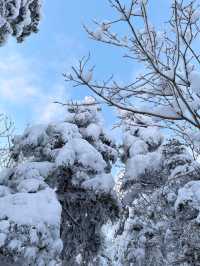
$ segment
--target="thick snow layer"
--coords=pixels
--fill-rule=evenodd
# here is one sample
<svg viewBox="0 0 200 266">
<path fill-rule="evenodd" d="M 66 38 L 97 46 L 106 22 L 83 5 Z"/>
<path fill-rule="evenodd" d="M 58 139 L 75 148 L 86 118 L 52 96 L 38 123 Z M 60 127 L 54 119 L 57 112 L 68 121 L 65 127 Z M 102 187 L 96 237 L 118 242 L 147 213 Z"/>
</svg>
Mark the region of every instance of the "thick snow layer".
<svg viewBox="0 0 200 266">
<path fill-rule="evenodd" d="M 4 219 L 6 217 L 10 221 L 15 223 L 19 225 L 37 225 L 43 223 L 50 225 L 56 226 L 60 227 L 61 207 L 56 197 L 55 192 L 51 189 L 47 189 L 34 193 L 23 193 L 11 194 L 4 197 L 0 199 L 0 219 Z"/>
<path fill-rule="evenodd" d="M 161 158 L 161 154 L 158 152 L 152 152 L 145 155 L 141 154 L 139 154 L 133 157 L 127 161 L 126 174 L 129 178 L 133 179 L 137 179 L 138 178 L 145 173 L 146 170 L 150 171 L 154 171 L 159 169 L 161 165 L 162 160 Z"/>
<path fill-rule="evenodd" d="M 60 204 L 57 199 L 54 191 L 47 187 L 46 189 L 36 193 L 21 193 L 11 194 L 0 198 L 0 241 L 1 255 L 11 261 L 16 261 L 16 265 L 18 265 L 18 259 L 23 258 L 22 266 L 31 265 L 29 266 L 42 265 L 62 266 L 61 265 L 59 257 L 63 247 L 63 244 L 60 238 L 61 208 Z"/>
<path fill-rule="evenodd" d="M 102 175 L 97 175 L 97 176 L 89 180 L 83 182 L 82 186 L 87 189 L 91 189 L 97 192 L 101 192 L 110 193 L 112 190 L 115 184 L 113 177 L 111 174 L 100 174 Z"/>
<path fill-rule="evenodd" d="M 75 162 L 76 156 L 74 149 L 71 143 L 67 143 L 63 148 L 59 151 L 57 156 L 56 157 L 55 162 L 57 167 L 61 166 L 64 167 L 68 167 L 73 166 L 74 162 Z"/>
<path fill-rule="evenodd" d="M 37 179 L 42 180 L 48 177 L 51 172 L 52 172 L 54 168 L 54 164 L 50 162 L 45 162 L 45 161 L 43 162 L 26 162 L 18 165 L 15 170 L 15 176 L 17 179 L 21 178 L 25 179 L 29 179 L 33 178 Z"/>
<path fill-rule="evenodd" d="M 132 157 L 139 154 L 146 154 L 148 151 L 148 145 L 143 140 L 137 139 L 139 140 L 135 141 L 133 145 L 132 144 L 129 150 L 129 156 Z"/>
<path fill-rule="evenodd" d="M 17 190 L 20 192 L 26 192 L 33 193 L 38 191 L 47 187 L 47 184 L 41 180 L 37 180 L 37 179 L 32 178 L 30 179 L 26 179 L 20 182 L 18 186 L 17 185 Z"/>
<path fill-rule="evenodd" d="M 130 146 L 132 146 L 137 140 L 138 142 L 138 138 L 134 136 L 129 133 L 125 132 L 127 133 L 124 133 L 123 138 L 123 142 L 125 146 L 125 147 L 130 148 Z"/>
<path fill-rule="evenodd" d="M 200 211 L 200 181 L 192 181 L 188 183 L 183 187 L 184 188 L 179 189 L 177 199 L 175 203 L 175 208 L 178 212 L 180 206 L 182 205 L 182 206 L 186 205 L 190 207 Z M 200 223 L 200 214 L 198 214 L 198 216 L 196 220 Z"/>
<path fill-rule="evenodd" d="M 11 193 L 10 189 L 6 186 L 0 185 L 0 197 L 3 197 L 10 194 Z"/>
<path fill-rule="evenodd" d="M 92 123 L 86 128 L 85 132 L 86 134 L 86 136 L 90 137 L 95 140 L 97 140 L 102 132 L 102 130 L 100 126 L 96 124 Z"/>
<path fill-rule="evenodd" d="M 60 151 L 56 159 L 56 165 L 58 166 L 62 166 L 66 167 L 67 166 L 71 166 L 76 162 L 80 164 L 82 166 L 87 169 L 87 168 L 96 170 L 98 172 L 103 172 L 106 165 L 105 161 L 103 159 L 102 155 L 90 144 L 85 140 L 80 138 L 76 138 L 71 140 L 71 142 L 67 143 Z"/>
<path fill-rule="evenodd" d="M 49 126 L 47 131 L 51 136 L 51 134 L 55 135 L 57 134 L 61 135 L 61 138 L 64 143 L 66 143 L 74 138 L 80 138 L 81 136 L 79 132 L 78 127 L 74 124 L 66 122 L 59 122 L 61 123 L 51 124 Z"/>
<path fill-rule="evenodd" d="M 26 145 L 35 147 L 41 144 L 45 144 L 47 142 L 48 138 L 46 131 L 47 125 L 41 124 L 42 125 L 38 125 L 27 128 L 24 133 L 21 142 L 21 143 L 24 147 Z M 18 139 L 15 140 L 18 141 Z"/>
<path fill-rule="evenodd" d="M 102 155 L 90 144 L 85 140 L 83 139 L 73 139 L 72 141 L 72 145 L 75 151 L 76 155 L 76 159 L 79 163 L 85 167 L 91 168 L 96 170 L 98 172 L 103 172 L 106 165 L 105 161 L 103 159 Z"/>
<path fill-rule="evenodd" d="M 149 127 L 147 128 L 140 128 L 140 135 L 141 139 L 143 139 L 146 143 L 150 145 L 150 146 L 157 147 L 163 142 L 163 136 L 159 129 L 155 127 Z"/>
</svg>

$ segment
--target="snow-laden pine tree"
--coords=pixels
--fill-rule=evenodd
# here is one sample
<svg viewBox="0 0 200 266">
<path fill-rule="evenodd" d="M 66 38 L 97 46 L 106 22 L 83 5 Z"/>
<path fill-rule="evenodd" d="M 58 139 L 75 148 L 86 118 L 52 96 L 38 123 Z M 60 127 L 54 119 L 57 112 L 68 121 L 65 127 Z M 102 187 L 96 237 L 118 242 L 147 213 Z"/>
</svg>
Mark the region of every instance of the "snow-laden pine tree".
<svg viewBox="0 0 200 266">
<path fill-rule="evenodd" d="M 111 265 L 119 266 L 128 266 L 132 265 L 137 266 L 159 266 L 163 265 L 170 266 L 174 265 L 181 266 L 185 266 L 200 265 L 199 226 L 199 215 L 200 203 L 199 199 L 200 173 L 200 168 L 199 164 L 195 162 L 185 147 L 178 140 L 172 140 L 162 144 L 163 139 L 158 129 L 154 127 L 152 129 L 151 121 L 140 117 L 130 120 L 126 113 L 124 125 L 125 123 L 124 151 L 125 171 L 120 177 L 120 185 L 117 186 L 122 199 L 123 215 L 115 226 L 108 224 L 104 226 L 103 231 L 111 230 L 105 241 L 105 252 L 107 257 L 113 257 Z"/>
<path fill-rule="evenodd" d="M 152 120 L 142 116 L 133 117 L 131 112 L 121 112 L 121 116 L 123 136 L 122 155 L 121 154 L 122 160 L 125 164 L 125 171 L 123 177 L 120 181 L 121 183 L 121 191 L 124 203 L 128 204 L 142 191 L 150 192 L 156 187 L 160 186 L 163 182 L 163 177 L 158 175 L 162 166 L 162 152 L 160 148 L 163 141 L 163 136 L 160 131 L 158 127 L 154 126 Z M 155 179 L 155 173 L 158 176 Z"/>
<path fill-rule="evenodd" d="M 0 44 L 2 45 L 7 39 L 10 35 L 15 37 L 18 42 L 22 42 L 26 36 L 30 35 L 33 32 L 38 32 L 38 26 L 41 16 L 41 0 L 0 0 Z"/>
<path fill-rule="evenodd" d="M 22 265 L 60 265 L 62 259 L 63 265 L 101 265 L 102 258 L 100 253 L 102 238 L 100 228 L 110 219 L 114 219 L 118 211 L 117 204 L 113 192 L 114 180 L 110 173 L 111 167 L 111 161 L 115 162 L 117 154 L 114 142 L 105 132 L 99 114 L 99 110 L 92 98 L 87 98 L 82 102 L 69 106 L 69 111 L 63 121 L 46 124 L 37 125 L 27 128 L 22 136 L 15 137 L 13 142 L 12 155 L 15 164 L 13 168 L 4 170 L 0 175 L 2 190 L 0 201 L 0 222 L 5 223 L 4 231 L 2 235 L 0 249 L 3 257 Z"/>
</svg>

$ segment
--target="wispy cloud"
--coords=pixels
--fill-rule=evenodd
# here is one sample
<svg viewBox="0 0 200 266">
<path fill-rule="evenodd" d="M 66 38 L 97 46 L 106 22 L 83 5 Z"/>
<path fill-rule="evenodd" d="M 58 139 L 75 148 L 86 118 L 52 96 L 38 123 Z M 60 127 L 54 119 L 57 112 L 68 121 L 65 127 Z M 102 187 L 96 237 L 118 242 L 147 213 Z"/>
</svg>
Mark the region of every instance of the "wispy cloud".
<svg viewBox="0 0 200 266">
<path fill-rule="evenodd" d="M 25 113 L 29 114 L 29 120 L 25 123 L 34 122 L 46 122 L 57 119 L 64 114 L 64 109 L 59 105 L 54 103 L 54 101 L 62 101 L 67 99 L 66 85 L 60 74 L 60 79 L 58 80 L 51 78 L 52 82 L 49 82 L 48 76 L 43 74 L 41 68 L 37 68 L 37 66 L 41 66 L 41 62 L 37 61 L 37 59 L 25 58 L 24 56 L 13 51 L 9 56 L 5 56 L 1 58 L 0 67 L 0 110 L 4 110 L 8 114 L 14 110 L 20 109 L 20 111 L 14 113 L 14 121 L 17 115 L 19 120 Z"/>
<path fill-rule="evenodd" d="M 11 102 L 15 104 L 21 104 L 22 102 L 31 100 L 40 93 L 40 89 L 34 86 L 34 80 L 36 80 L 36 76 L 33 75 L 32 70 L 31 62 L 30 62 L 21 56 L 17 54 L 13 54 L 7 57 L 1 58 L 0 67 L 0 94 L 1 102 L 6 101 Z"/>
</svg>

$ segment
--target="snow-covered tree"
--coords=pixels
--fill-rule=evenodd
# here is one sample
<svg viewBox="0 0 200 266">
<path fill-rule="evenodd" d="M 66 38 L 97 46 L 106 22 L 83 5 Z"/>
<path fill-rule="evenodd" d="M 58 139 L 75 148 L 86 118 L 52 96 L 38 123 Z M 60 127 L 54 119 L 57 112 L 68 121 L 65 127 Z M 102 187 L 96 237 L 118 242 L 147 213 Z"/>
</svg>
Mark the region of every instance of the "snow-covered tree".
<svg viewBox="0 0 200 266">
<path fill-rule="evenodd" d="M 122 196 L 123 204 L 123 211 L 119 220 L 115 225 L 109 223 L 103 226 L 102 231 L 111 233 L 106 235 L 104 249 L 105 256 L 112 259 L 109 265 L 120 266 L 144 266 L 148 265 L 153 266 L 159 266 L 163 265 L 170 266 L 175 265 L 180 266 L 185 265 L 189 266 L 198 265 L 200 260 L 199 233 L 199 213 L 200 205 L 198 193 L 199 193 L 199 183 L 200 165 L 195 162 L 185 147 L 176 140 L 172 140 L 164 144 L 160 145 L 159 150 L 160 165 L 152 170 L 152 165 L 155 166 L 153 159 L 151 163 L 146 164 L 146 160 L 143 160 L 144 167 L 140 166 L 141 172 L 145 167 L 146 171 L 141 176 L 140 172 L 134 171 L 134 166 L 138 169 L 136 165 L 132 165 L 134 181 L 137 176 L 137 182 L 124 188 L 124 192 L 128 191 L 132 196 L 127 203 Z M 120 179 L 126 178 L 126 170 L 124 174 Z M 145 177 L 146 181 L 141 183 L 141 178 Z M 129 159 L 125 162 L 128 164 Z M 151 182 L 148 182 L 148 177 Z"/>
<path fill-rule="evenodd" d="M 66 121 L 70 122 L 75 123 L 78 127 L 84 139 L 85 139 L 100 152 L 107 165 L 106 168 L 106 172 L 110 173 L 112 164 L 116 162 L 118 155 L 115 142 L 114 142 L 112 137 L 109 133 L 104 127 L 102 115 L 100 113 L 102 108 L 97 104 L 95 99 L 91 97 L 86 97 L 84 101 L 75 103 L 71 103 L 68 109 L 69 114 Z"/>
<path fill-rule="evenodd" d="M 12 168 L 4 170 L 0 175 L 2 187 L 2 201 L 6 202 L 4 206 L 0 204 L 0 210 L 3 222 L 7 221 L 15 227 L 6 228 L 5 240 L 0 248 L 4 256 L 18 254 L 17 261 L 22 257 L 26 266 L 31 260 L 31 265 L 60 265 L 60 257 L 64 265 L 92 265 L 100 263 L 101 259 L 100 249 L 101 245 L 101 226 L 110 219 L 114 219 L 118 212 L 118 208 L 113 191 L 114 181 L 110 172 L 111 168 L 111 161 L 116 161 L 116 154 L 115 145 L 111 138 L 105 133 L 103 125 L 100 121 L 98 109 L 91 98 L 87 98 L 78 106 L 70 105 L 68 114 L 59 122 L 37 125 L 27 128 L 22 136 L 15 136 L 11 153 L 16 165 Z M 9 251 L 9 242 L 11 237 L 21 241 L 18 246 Z M 33 207 L 29 206 L 32 201 Z M 34 231 L 32 241 L 32 230 Z M 61 236 L 59 232 L 61 227 Z"/>
<path fill-rule="evenodd" d="M 127 204 L 133 200 L 140 192 L 153 192 L 151 191 L 165 182 L 166 181 L 162 179 L 166 177 L 160 175 L 160 171 L 162 167 L 162 152 L 161 145 L 163 141 L 163 136 L 158 127 L 154 126 L 151 119 L 140 115 L 134 118 L 132 117 L 132 113 L 124 111 L 120 114 L 123 136 L 122 154 L 121 155 L 122 160 L 125 164 L 125 170 L 122 176 L 119 181 L 121 183 L 118 189 L 123 193 L 124 200 Z"/>
<path fill-rule="evenodd" d="M 30 35 L 33 32 L 38 32 L 38 26 L 41 16 L 41 0 L 0 0 L 0 45 L 4 44 L 7 39 L 10 35 L 15 37 L 18 42 L 22 42 L 26 36 Z"/>
<path fill-rule="evenodd" d="M 0 114 L 0 168 L 8 167 L 9 166 L 11 162 L 9 154 L 9 152 L 11 145 L 14 129 L 14 125 L 12 121 L 4 114 Z"/>
<path fill-rule="evenodd" d="M 108 104 L 122 110 L 129 111 L 133 116 L 138 114 L 152 117 L 154 123 L 172 130 L 182 137 L 192 149 L 196 149 L 199 139 L 200 117 L 200 102 L 199 93 L 200 85 L 199 55 L 198 40 L 200 32 L 199 28 L 200 16 L 199 5 L 197 0 L 171 0 L 171 15 L 169 19 L 164 19 L 170 23 L 163 25 L 152 25 L 150 11 L 152 1 L 144 1 L 132 0 L 128 1 L 118 0 L 108 0 L 113 10 L 116 11 L 116 16 L 111 19 L 107 18 L 102 22 L 95 21 L 96 30 L 85 27 L 86 31 L 93 40 L 125 50 L 125 58 L 141 63 L 142 72 L 132 82 L 125 84 L 119 84 L 113 77 L 107 78 L 103 81 L 95 80 L 94 68 L 88 66 L 89 57 L 82 59 L 77 67 L 73 67 L 73 71 L 71 75 L 66 75 L 66 79 L 73 82 L 78 86 L 86 86 Z M 127 26 L 122 34 L 121 27 L 117 27 L 118 23 Z"/>
</svg>

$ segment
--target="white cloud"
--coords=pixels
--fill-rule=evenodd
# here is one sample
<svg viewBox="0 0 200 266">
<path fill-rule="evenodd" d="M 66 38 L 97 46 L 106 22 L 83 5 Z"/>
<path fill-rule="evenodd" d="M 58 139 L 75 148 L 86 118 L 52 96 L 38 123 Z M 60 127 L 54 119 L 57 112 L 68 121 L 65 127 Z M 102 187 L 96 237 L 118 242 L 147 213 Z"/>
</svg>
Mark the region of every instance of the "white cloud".
<svg viewBox="0 0 200 266">
<path fill-rule="evenodd" d="M 64 117 L 66 113 L 65 107 L 64 107 L 60 104 L 55 103 L 55 101 L 61 102 L 62 103 L 64 98 L 65 99 L 67 100 L 66 93 L 66 88 L 62 85 L 57 84 L 57 85 L 54 86 L 56 93 L 53 95 L 50 94 L 44 97 L 44 94 L 43 96 L 40 100 L 41 104 L 39 107 L 39 112 L 41 115 L 38 114 L 38 118 L 39 122 L 46 122 L 62 120 Z"/>
<path fill-rule="evenodd" d="M 66 90 L 65 86 L 66 84 L 60 74 L 60 80 L 58 81 L 52 77 L 53 82 L 48 82 L 48 77 L 46 77 L 39 66 L 41 66 L 41 62 L 37 62 L 36 59 L 26 58 L 19 54 L 12 52 L 10 56 L 2 56 L 0 64 L 0 104 L 1 104 L 0 108 L 4 110 L 8 115 L 10 110 L 6 110 L 7 103 L 9 103 L 9 107 L 12 109 L 20 107 L 21 112 L 26 112 L 30 114 L 29 121 L 26 121 L 26 123 L 33 122 L 48 122 L 57 119 L 62 116 L 63 118 L 65 110 L 60 105 L 52 103 L 55 101 L 60 101 L 67 100 L 66 94 Z M 20 116 L 20 113 L 16 114 L 16 115 Z"/>
<path fill-rule="evenodd" d="M 34 85 L 37 78 L 33 73 L 33 62 L 27 60 L 21 56 L 17 54 L 13 54 L 10 56 L 1 58 L 0 67 L 0 94 L 1 102 L 8 101 L 12 103 L 19 104 L 24 102 L 31 101 L 33 98 L 38 96 L 41 92 L 40 88 L 39 88 Z"/>
</svg>

